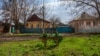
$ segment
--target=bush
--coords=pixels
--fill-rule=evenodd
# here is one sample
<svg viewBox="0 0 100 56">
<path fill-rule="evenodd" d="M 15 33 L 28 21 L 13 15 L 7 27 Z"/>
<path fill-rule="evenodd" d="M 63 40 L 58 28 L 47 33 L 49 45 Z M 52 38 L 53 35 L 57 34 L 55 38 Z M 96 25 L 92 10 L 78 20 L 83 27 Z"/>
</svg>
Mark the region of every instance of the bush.
<svg viewBox="0 0 100 56">
<path fill-rule="evenodd" d="M 47 34 L 45 32 L 44 35 L 43 33 L 41 37 L 46 38 L 47 36 Z"/>
<path fill-rule="evenodd" d="M 54 37 L 58 38 L 58 42 L 60 42 L 62 40 L 62 36 L 58 33 L 55 33 Z"/>
<path fill-rule="evenodd" d="M 54 41 L 55 45 L 52 46 L 58 46 L 59 45 L 59 41 L 60 43 L 62 39 L 62 36 L 56 32 L 57 33 L 51 34 L 53 35 L 48 34 L 44 33 L 46 34 L 42 34 L 40 39 L 41 39 L 44 44 L 44 47 L 47 47 L 47 43 L 49 39 L 50 40 Z"/>
</svg>

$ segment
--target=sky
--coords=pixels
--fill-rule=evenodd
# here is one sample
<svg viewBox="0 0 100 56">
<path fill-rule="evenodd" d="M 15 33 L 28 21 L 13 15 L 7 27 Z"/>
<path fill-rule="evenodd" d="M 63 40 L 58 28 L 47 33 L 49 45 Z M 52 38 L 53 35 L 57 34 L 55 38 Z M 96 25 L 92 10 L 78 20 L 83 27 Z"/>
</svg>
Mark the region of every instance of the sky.
<svg viewBox="0 0 100 56">
<path fill-rule="evenodd" d="M 48 0 L 44 3 L 49 5 L 46 6 L 52 9 L 52 12 L 55 16 L 56 14 L 58 18 L 59 17 L 62 23 L 67 23 L 71 20 L 74 18 L 70 15 L 70 16 L 66 13 L 71 10 L 67 10 L 62 6 L 60 6 L 64 3 L 68 4 L 66 3 L 68 2 L 62 1 L 60 2 L 56 0 Z"/>
<path fill-rule="evenodd" d="M 65 10 L 65 8 L 59 5 L 62 3 L 57 0 L 44 0 L 46 5 L 46 8 L 50 8 L 52 10 L 52 15 L 55 15 L 60 18 L 61 22 L 66 23 L 73 18 L 71 16 L 67 16 L 67 14 L 66 11 L 69 11 L 69 10 Z M 1 0 L 0 0 L 0 7 L 2 3 L 1 3 Z M 40 1 L 42 2 L 43 0 L 39 0 Z M 2 18 L 1 16 L 0 18 Z M 40 5 L 41 5 L 42 3 Z M 38 0 L 37 0 L 38 1 Z M 1 11 L 2 11 L 2 10 Z"/>
<path fill-rule="evenodd" d="M 70 9 L 66 9 L 63 7 L 63 4 L 66 4 L 66 5 L 70 3 L 72 3 L 70 0 L 69 2 L 65 2 L 65 1 L 58 1 L 58 0 L 44 0 L 45 1 L 46 8 L 50 8 L 52 10 L 52 15 L 56 15 L 57 17 L 59 17 L 62 23 L 67 23 L 70 21 L 74 18 L 72 15 L 69 15 L 70 12 L 71 12 Z M 0 5 L 1 5 L 1 0 L 0 0 Z M 42 2 L 43 0 L 39 0 L 40 1 Z M 40 4 L 41 5 L 42 3 Z M 74 7 L 71 7 L 74 8 Z M 37 1 L 38 1 L 38 0 Z M 0 17 L 1 18 L 1 17 Z"/>
<path fill-rule="evenodd" d="M 80 13 L 79 11 L 80 7 L 76 8 L 74 4 L 76 4 L 76 3 L 70 0 L 69 1 L 65 1 L 51 0 L 44 0 L 46 1 L 45 4 L 47 4 L 47 7 L 53 9 L 53 11 L 52 11 L 54 15 L 57 15 L 60 19 L 62 23 L 67 23 L 72 20 L 76 18 L 78 16 L 84 12 L 85 12 L 93 16 L 93 12 L 97 12 L 93 9 L 86 10 L 88 7 L 89 9 L 89 6 L 85 6 L 85 8 L 83 8 L 83 11 L 81 8 Z M 76 9 L 79 13 L 79 14 L 75 16 L 70 14 L 73 12 L 71 11 L 74 10 L 76 11 Z M 69 7 L 69 6 L 67 5 L 72 4 L 70 8 Z M 99 1 L 100 0 L 98 0 L 98 1 Z M 67 6 L 64 6 L 65 5 Z M 66 10 L 66 8 L 67 8 L 67 9 Z M 72 10 L 71 10 L 71 9 L 72 9 Z"/>
</svg>

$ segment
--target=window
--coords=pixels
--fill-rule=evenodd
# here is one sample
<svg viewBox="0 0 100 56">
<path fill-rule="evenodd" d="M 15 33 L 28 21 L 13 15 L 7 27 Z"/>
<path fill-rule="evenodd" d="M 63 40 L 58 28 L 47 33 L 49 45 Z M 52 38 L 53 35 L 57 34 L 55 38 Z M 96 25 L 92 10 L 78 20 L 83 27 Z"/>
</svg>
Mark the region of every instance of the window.
<svg viewBox="0 0 100 56">
<path fill-rule="evenodd" d="M 98 25 L 100 25 L 100 21 L 98 21 Z"/>
<path fill-rule="evenodd" d="M 91 25 L 91 22 L 86 22 L 86 25 L 89 26 Z"/>
<path fill-rule="evenodd" d="M 81 25 L 79 26 L 83 26 L 83 22 L 78 23 Z"/>
<path fill-rule="evenodd" d="M 93 25 L 96 26 L 96 22 L 94 21 L 93 20 Z"/>
<path fill-rule="evenodd" d="M 28 26 L 28 23 L 26 23 L 26 26 Z"/>
</svg>

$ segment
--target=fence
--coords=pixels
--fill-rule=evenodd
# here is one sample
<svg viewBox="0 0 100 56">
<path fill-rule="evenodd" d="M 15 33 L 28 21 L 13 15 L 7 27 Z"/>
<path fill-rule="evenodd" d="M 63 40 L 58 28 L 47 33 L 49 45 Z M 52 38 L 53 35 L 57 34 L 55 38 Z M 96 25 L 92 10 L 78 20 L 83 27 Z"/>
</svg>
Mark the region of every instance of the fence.
<svg viewBox="0 0 100 56">
<path fill-rule="evenodd" d="M 63 27 L 58 27 L 56 28 L 57 32 L 62 33 L 73 33 L 74 31 L 75 30 L 71 27 L 65 26 Z"/>
<path fill-rule="evenodd" d="M 87 29 L 83 28 L 85 29 L 79 29 L 79 31 L 77 32 L 82 33 L 100 33 L 100 27 L 94 27 Z"/>
<path fill-rule="evenodd" d="M 45 28 L 45 32 L 47 33 L 51 33 L 55 31 L 54 30 L 59 33 L 70 33 L 74 32 L 73 28 L 69 27 L 59 27 L 55 28 Z M 42 33 L 42 28 L 21 28 L 20 31 L 22 33 Z"/>
</svg>

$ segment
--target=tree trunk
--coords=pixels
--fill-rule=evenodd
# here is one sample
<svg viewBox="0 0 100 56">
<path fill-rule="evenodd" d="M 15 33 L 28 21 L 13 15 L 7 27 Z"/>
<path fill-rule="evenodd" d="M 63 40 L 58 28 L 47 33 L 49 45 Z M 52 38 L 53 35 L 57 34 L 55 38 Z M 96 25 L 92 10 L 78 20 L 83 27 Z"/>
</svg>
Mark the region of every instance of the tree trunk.
<svg viewBox="0 0 100 56">
<path fill-rule="evenodd" d="M 20 33 L 19 27 L 20 29 L 19 20 L 16 20 L 15 25 L 15 29 L 17 34 Z"/>
<path fill-rule="evenodd" d="M 11 24 L 9 27 L 9 34 L 11 34 Z"/>
</svg>

